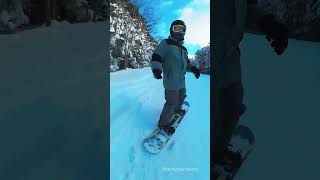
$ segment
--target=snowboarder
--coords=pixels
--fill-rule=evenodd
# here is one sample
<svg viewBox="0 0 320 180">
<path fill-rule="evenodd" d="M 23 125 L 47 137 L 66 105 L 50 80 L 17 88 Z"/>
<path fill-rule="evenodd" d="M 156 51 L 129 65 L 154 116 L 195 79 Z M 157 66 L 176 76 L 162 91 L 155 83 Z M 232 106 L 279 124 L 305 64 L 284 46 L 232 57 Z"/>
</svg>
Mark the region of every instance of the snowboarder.
<svg viewBox="0 0 320 180">
<path fill-rule="evenodd" d="M 241 165 L 242 161 L 240 153 L 231 150 L 230 142 L 233 130 L 237 125 L 240 117 L 245 111 L 245 106 L 243 103 L 243 89 L 241 73 L 240 57 L 241 55 L 239 45 L 242 40 L 248 21 L 258 28 L 259 31 L 267 35 L 268 41 L 272 41 L 271 45 L 276 53 L 279 55 L 283 53 L 287 46 L 288 41 L 287 30 L 285 26 L 275 20 L 273 15 L 267 14 L 252 18 L 247 13 L 248 7 L 257 3 L 255 0 L 215 0 L 213 8 L 213 45 L 214 49 L 213 54 L 213 80 L 214 78 L 213 88 L 214 94 L 211 107 L 213 108 L 213 123 L 211 120 L 212 143 L 211 158 L 211 164 L 229 164 L 229 167 L 237 168 Z"/>
<path fill-rule="evenodd" d="M 181 106 L 184 101 L 186 97 L 185 75 L 188 68 L 195 76 L 198 79 L 200 75 L 200 70 L 193 64 L 189 61 L 188 57 L 188 53 L 187 49 L 183 46 L 184 36 L 186 32 L 186 27 L 185 23 L 181 20 L 176 20 L 171 23 L 170 29 L 170 34 L 168 38 L 161 41 L 154 51 L 152 57 L 151 63 L 151 67 L 153 74 L 156 79 L 163 79 L 163 84 L 165 91 L 165 103 L 158 122 L 158 127 L 163 130 L 168 134 L 172 134 L 175 132 L 175 128 L 170 126 L 170 121 L 175 112 L 181 112 Z"/>
</svg>

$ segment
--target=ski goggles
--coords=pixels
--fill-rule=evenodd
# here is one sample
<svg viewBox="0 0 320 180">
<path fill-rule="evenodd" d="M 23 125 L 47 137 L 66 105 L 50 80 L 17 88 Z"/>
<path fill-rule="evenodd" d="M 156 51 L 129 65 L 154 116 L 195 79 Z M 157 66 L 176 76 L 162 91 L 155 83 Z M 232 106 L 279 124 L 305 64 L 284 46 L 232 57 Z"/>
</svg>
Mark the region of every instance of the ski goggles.
<svg viewBox="0 0 320 180">
<path fill-rule="evenodd" d="M 186 27 L 183 25 L 173 25 L 172 30 L 174 31 L 172 32 L 176 32 L 185 33 L 186 31 Z"/>
</svg>

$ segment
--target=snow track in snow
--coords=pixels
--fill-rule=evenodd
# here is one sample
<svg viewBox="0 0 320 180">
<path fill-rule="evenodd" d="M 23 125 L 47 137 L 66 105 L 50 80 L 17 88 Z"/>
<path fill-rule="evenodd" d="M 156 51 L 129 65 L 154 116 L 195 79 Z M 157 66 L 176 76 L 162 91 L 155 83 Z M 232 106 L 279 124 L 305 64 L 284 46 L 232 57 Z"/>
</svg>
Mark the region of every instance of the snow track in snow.
<svg viewBox="0 0 320 180">
<path fill-rule="evenodd" d="M 160 154 L 154 155 L 147 152 L 144 148 L 142 143 L 144 138 L 156 128 L 164 102 L 164 89 L 161 80 L 155 80 L 149 67 L 143 69 L 127 70 L 111 73 L 110 86 L 110 106 L 111 119 L 110 139 L 111 179 L 132 180 L 140 179 L 142 180 L 183 179 L 187 180 L 202 179 L 204 180 L 209 179 L 209 89 L 209 76 L 203 75 L 197 80 L 191 73 L 187 73 L 186 77 L 187 89 L 187 99 L 191 105 L 191 110 L 187 113 L 174 136 Z M 174 168 L 188 168 L 192 167 L 198 169 L 198 171 L 190 172 L 182 172 L 174 171 Z M 171 171 L 164 171 L 163 168 L 172 168 Z"/>
</svg>

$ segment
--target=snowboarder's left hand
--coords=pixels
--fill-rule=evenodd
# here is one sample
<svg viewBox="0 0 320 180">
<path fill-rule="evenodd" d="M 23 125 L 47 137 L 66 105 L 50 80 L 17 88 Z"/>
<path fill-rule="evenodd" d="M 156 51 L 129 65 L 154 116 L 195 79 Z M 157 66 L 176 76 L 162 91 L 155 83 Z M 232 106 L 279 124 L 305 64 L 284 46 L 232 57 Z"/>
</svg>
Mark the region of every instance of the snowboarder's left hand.
<svg viewBox="0 0 320 180">
<path fill-rule="evenodd" d="M 162 75 L 161 77 L 162 71 L 159 69 L 154 69 L 153 72 L 155 78 L 158 79 L 162 79 Z"/>
<path fill-rule="evenodd" d="M 194 66 L 191 66 L 190 71 L 191 69 L 191 71 L 195 76 L 197 79 L 200 77 L 200 70 Z"/>
<path fill-rule="evenodd" d="M 266 38 L 271 44 L 272 48 L 274 48 L 274 52 L 279 55 L 280 55 L 284 52 L 288 45 L 288 37 L 289 31 L 287 26 L 280 21 L 277 20 L 274 15 L 270 14 L 267 14 L 260 18 L 257 23 L 261 30 L 266 36 Z"/>
</svg>

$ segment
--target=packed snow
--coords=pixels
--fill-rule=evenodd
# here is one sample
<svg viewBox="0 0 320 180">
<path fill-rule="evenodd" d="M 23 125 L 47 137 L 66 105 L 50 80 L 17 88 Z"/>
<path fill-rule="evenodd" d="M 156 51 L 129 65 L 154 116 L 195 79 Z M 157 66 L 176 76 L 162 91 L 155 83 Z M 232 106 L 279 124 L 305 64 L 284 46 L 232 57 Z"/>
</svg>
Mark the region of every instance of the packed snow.
<svg viewBox="0 0 320 180">
<path fill-rule="evenodd" d="M 2 144 L 0 150 L 0 180 L 44 180 L 75 179 L 79 180 L 98 179 L 108 179 L 106 174 L 108 153 L 107 144 L 107 127 L 106 76 L 106 59 L 107 23 L 82 23 L 80 24 L 62 24 L 58 26 L 32 29 L 9 35 L 0 35 L 0 80 L 1 84 L 0 93 L 0 140 Z"/>
<path fill-rule="evenodd" d="M 142 143 L 144 138 L 156 128 L 164 102 L 164 89 L 161 80 L 155 80 L 149 67 L 143 69 L 131 69 L 111 73 L 110 80 L 110 174 L 111 180 L 162 180 L 166 179 L 175 180 L 181 179 L 188 180 L 209 180 L 210 178 L 210 117 L 210 78 L 206 75 L 202 75 L 197 80 L 192 73 L 186 73 L 187 100 L 190 104 L 190 108 L 172 138 L 159 155 L 151 154 L 145 150 Z"/>
<path fill-rule="evenodd" d="M 320 43 L 301 41 L 290 39 L 288 49 L 280 56 L 276 55 L 266 39 L 262 36 L 247 34 L 241 44 L 242 53 L 241 60 L 243 72 L 243 78 L 245 98 L 245 103 L 247 106 L 247 111 L 241 119 L 241 123 L 246 125 L 253 130 L 256 138 L 256 143 L 254 152 L 249 156 L 235 180 L 253 180 L 288 179 L 292 180 L 309 179 L 320 179 L 319 169 L 320 153 L 320 143 L 319 139 L 320 135 L 319 127 L 320 123 L 320 98 L 319 94 L 320 90 Z"/>
</svg>

